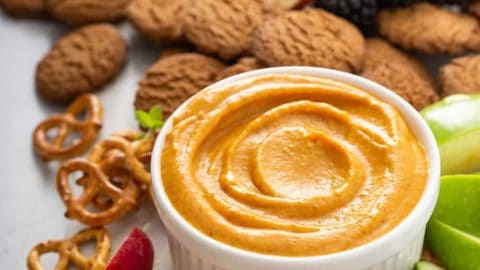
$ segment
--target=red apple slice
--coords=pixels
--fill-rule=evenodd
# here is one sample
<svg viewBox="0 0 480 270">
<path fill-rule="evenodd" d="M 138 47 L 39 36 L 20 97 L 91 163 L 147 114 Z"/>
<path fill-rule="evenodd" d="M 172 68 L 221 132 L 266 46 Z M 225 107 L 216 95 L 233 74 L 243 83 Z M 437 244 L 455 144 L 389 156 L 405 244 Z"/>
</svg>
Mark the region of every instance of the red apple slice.
<svg viewBox="0 0 480 270">
<path fill-rule="evenodd" d="M 312 4 L 313 4 L 314 0 L 297 0 L 297 2 L 295 6 L 292 8 L 297 9 L 301 9 Z"/>
<path fill-rule="evenodd" d="M 135 228 L 128 236 L 114 255 L 107 266 L 105 270 L 152 270 L 153 267 L 154 251 L 152 243 L 148 237 L 144 232 L 139 229 Z"/>
</svg>

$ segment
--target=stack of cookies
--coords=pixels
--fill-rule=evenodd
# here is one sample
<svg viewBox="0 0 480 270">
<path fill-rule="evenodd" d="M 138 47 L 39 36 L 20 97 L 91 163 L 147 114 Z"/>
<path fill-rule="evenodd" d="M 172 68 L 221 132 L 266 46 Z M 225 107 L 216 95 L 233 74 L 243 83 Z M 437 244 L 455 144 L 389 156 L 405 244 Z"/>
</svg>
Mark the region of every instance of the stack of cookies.
<svg viewBox="0 0 480 270">
<path fill-rule="evenodd" d="M 71 25 L 84 25 L 63 37 L 40 62 L 37 69 L 36 84 L 38 94 L 45 99 L 57 103 L 65 103 L 84 93 L 100 89 L 117 75 L 126 62 L 127 54 L 127 44 L 115 26 L 108 23 L 126 19 L 150 42 L 166 44 L 173 48 L 169 53 L 162 53 L 157 62 L 147 70 L 144 78 L 140 80 L 134 104 L 136 109 L 147 110 L 159 104 L 168 116 L 184 101 L 193 94 L 217 80 L 239 73 L 259 68 L 291 65 L 314 66 L 330 68 L 358 74 L 387 86 L 409 102 L 419 110 L 437 100 L 439 96 L 460 93 L 473 93 L 479 90 L 479 55 L 462 56 L 441 68 L 439 84 L 434 80 L 421 62 L 412 57 L 410 53 L 462 55 L 466 53 L 480 51 L 480 23 L 474 16 L 429 3 L 419 3 L 404 7 L 383 4 L 387 8 L 377 13 L 374 36 L 366 39 L 361 30 L 365 30 L 365 25 L 354 19 L 349 21 L 324 9 L 304 6 L 312 1 L 256 0 L 181 0 L 177 1 L 157 0 L 48 0 L 44 1 L 0 0 L 1 5 L 8 14 L 18 17 L 43 18 L 52 18 Z M 343 10 L 324 7 L 351 20 Z M 470 10 L 478 12 L 478 2 L 471 0 Z M 344 0 L 334 0 L 337 7 Z M 322 6 L 321 1 L 316 1 L 315 6 Z M 467 0 L 461 0 L 465 8 Z M 361 6 L 365 1 L 357 0 Z"/>
<path fill-rule="evenodd" d="M 476 0 L 433 0 L 429 2 L 409 1 L 409 5 L 397 6 L 408 1 L 398 0 L 333 0 L 329 1 L 297 0 L 83 0 L 0 0 L 0 5 L 7 14 L 17 18 L 28 18 L 59 21 L 75 28 L 59 40 L 39 62 L 36 73 L 36 92 L 43 99 L 52 103 L 65 104 L 87 93 L 100 90 L 118 75 L 127 62 L 127 43 L 115 24 L 125 19 L 146 41 L 171 47 L 160 54 L 156 61 L 140 79 L 133 102 L 135 109 L 145 111 L 160 106 L 166 118 L 187 99 L 210 84 L 236 74 L 266 67 L 285 66 L 313 66 L 329 68 L 357 74 L 386 86 L 410 103 L 415 109 L 420 110 L 444 96 L 461 93 L 480 93 L 480 21 L 480 2 Z M 418 55 L 452 55 L 451 62 L 441 67 L 437 81 L 419 59 Z M 439 2 L 458 4 L 456 9 L 440 5 Z M 113 163 L 120 156 L 126 159 L 127 154 L 118 155 L 117 150 L 112 157 Z M 360 10 L 368 10 L 361 16 L 353 16 Z M 109 222 L 91 223 L 85 224 L 104 225 Z"/>
</svg>

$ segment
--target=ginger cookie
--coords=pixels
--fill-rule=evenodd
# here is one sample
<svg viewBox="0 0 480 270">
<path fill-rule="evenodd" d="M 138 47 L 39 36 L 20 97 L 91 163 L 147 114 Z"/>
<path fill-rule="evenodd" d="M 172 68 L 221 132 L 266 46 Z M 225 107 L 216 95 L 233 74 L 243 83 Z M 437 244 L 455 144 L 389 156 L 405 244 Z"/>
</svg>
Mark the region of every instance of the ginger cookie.
<svg viewBox="0 0 480 270">
<path fill-rule="evenodd" d="M 452 60 L 449 64 L 445 65 L 440 68 L 440 79 L 442 86 L 443 95 L 462 94 L 467 94 L 480 93 L 480 54 L 473 55 L 456 58 Z"/>
<path fill-rule="evenodd" d="M 276 17 L 268 19 L 255 31 L 251 49 L 256 58 L 270 66 L 300 65 L 307 66 L 315 66 L 326 67 L 351 72 L 361 69 L 365 50 L 365 42 L 363 36 L 356 27 L 345 20 L 338 17 L 324 10 L 311 8 L 299 11 L 288 11 Z"/>
<path fill-rule="evenodd" d="M 196 46 L 201 51 L 211 54 L 215 54 L 224 59 L 231 59 L 237 57 L 250 47 L 253 30 L 262 22 L 263 12 L 263 7 L 259 2 L 250 0 L 197 0 L 192 2 L 186 16 L 185 25 L 185 33 L 186 39 Z"/>
<path fill-rule="evenodd" d="M 37 66 L 36 77 L 36 87 L 39 95 L 49 101 L 59 103 L 65 103 L 86 92 L 90 92 L 101 88 L 120 72 L 126 61 L 127 55 L 127 45 L 120 32 L 113 26 L 109 24 L 95 24 L 80 28 L 68 34 L 60 39 L 44 57 Z"/>
<path fill-rule="evenodd" d="M 444 53 L 459 54 L 469 50 L 480 51 L 480 25 L 478 21 L 475 17 L 465 14 L 456 13 L 445 8 L 425 3 L 420 3 L 408 7 L 382 11 L 378 17 L 379 32 L 387 39 L 391 42 L 407 50 L 415 50 L 423 53 L 432 54 Z"/>
<path fill-rule="evenodd" d="M 366 40 L 366 46 L 365 61 L 362 76 L 377 82 L 392 90 L 402 97 L 418 110 L 438 100 L 438 95 L 435 89 L 434 80 L 428 72 L 423 64 L 419 61 L 405 53 L 395 48 L 380 38 L 371 38 Z"/>
<path fill-rule="evenodd" d="M 434 80 L 422 62 L 402 51 L 396 48 L 391 45 L 386 41 L 380 38 L 370 38 L 366 40 L 366 50 L 364 64 L 364 70 L 368 70 L 374 68 L 378 65 L 389 62 L 396 63 L 404 67 L 415 72 L 425 80 L 431 83 L 433 89 Z"/>
<path fill-rule="evenodd" d="M 263 68 L 266 66 L 259 61 L 259 60 L 254 57 L 241 57 L 235 64 L 228 67 L 218 74 L 217 79 L 218 80 L 219 80 L 238 74 L 258 69 Z"/>
<path fill-rule="evenodd" d="M 127 18 L 140 33 L 150 40 L 155 42 L 166 41 L 179 41 L 183 36 L 183 22 L 185 17 L 186 11 L 190 6 L 189 0 L 133 0 L 129 5 L 127 9 Z"/>
<path fill-rule="evenodd" d="M 438 100 L 438 95 L 430 81 L 426 80 L 413 69 L 404 66 L 400 63 L 390 62 L 384 62 L 365 70 L 361 75 L 384 86 L 393 91 L 412 105 L 415 109 L 420 110 Z"/>
<path fill-rule="evenodd" d="M 161 58 L 147 70 L 145 75 L 139 84 L 134 105 L 136 109 L 147 111 L 152 107 L 158 105 L 162 108 L 164 115 L 168 116 L 189 97 L 214 82 L 216 77 L 226 66 L 216 59 L 197 53 L 179 53 Z"/>
<path fill-rule="evenodd" d="M 15 17 L 24 18 L 42 18 L 46 17 L 46 11 L 45 9 L 44 0 L 0 0 L 0 7 L 2 7 L 7 14 Z"/>
<path fill-rule="evenodd" d="M 127 5 L 131 0 L 56 0 L 45 0 L 46 5 L 49 13 L 57 19 L 68 24 L 78 25 L 99 22 L 107 22 L 116 21 L 124 17 Z"/>
</svg>

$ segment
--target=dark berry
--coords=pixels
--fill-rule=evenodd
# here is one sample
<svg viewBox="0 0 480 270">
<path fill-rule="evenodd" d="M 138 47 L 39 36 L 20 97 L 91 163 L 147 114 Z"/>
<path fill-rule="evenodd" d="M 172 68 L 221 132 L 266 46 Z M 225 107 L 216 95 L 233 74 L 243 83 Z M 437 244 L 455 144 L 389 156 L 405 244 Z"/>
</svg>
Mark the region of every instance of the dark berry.
<svg viewBox="0 0 480 270">
<path fill-rule="evenodd" d="M 348 20 L 359 27 L 363 32 L 370 30 L 375 24 L 375 20 L 378 9 L 377 0 L 315 0 L 315 6 L 329 11 Z"/>
</svg>

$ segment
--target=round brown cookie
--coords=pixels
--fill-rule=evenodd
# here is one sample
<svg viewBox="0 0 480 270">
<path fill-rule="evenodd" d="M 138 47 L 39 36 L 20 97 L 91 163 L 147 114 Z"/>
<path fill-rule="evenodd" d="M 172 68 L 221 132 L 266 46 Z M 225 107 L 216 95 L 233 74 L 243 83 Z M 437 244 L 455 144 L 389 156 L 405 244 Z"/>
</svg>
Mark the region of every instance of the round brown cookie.
<svg viewBox="0 0 480 270">
<path fill-rule="evenodd" d="M 401 63 L 391 62 L 384 62 L 365 70 L 361 75 L 380 84 L 388 88 L 396 93 L 412 105 L 415 109 L 420 110 L 438 100 L 438 95 L 430 82 L 426 80 L 413 69 L 402 65 Z"/>
<path fill-rule="evenodd" d="M 445 53 L 458 54 L 468 50 L 480 51 L 480 23 L 472 16 L 454 12 L 442 7 L 435 6 L 428 3 L 420 3 L 404 8 L 399 8 L 380 12 L 378 18 L 379 32 L 391 42 L 404 48 L 430 54 Z"/>
<path fill-rule="evenodd" d="M 98 22 L 109 22 L 118 20 L 124 17 L 126 8 L 130 0 L 46 0 L 46 6 L 50 14 L 59 20 L 69 24 L 77 25 Z"/>
<path fill-rule="evenodd" d="M 12 16 L 22 18 L 42 18 L 46 17 L 46 12 L 44 2 L 44 0 L 0 0 L 0 7 L 2 7 L 6 13 Z"/>
<path fill-rule="evenodd" d="M 189 7 L 189 0 L 133 0 L 129 5 L 127 9 L 127 17 L 137 30 L 150 40 L 155 42 L 164 41 L 179 41 L 183 36 L 183 22 L 187 9 Z"/>
<path fill-rule="evenodd" d="M 224 59 L 231 59 L 238 56 L 250 46 L 253 30 L 262 22 L 263 10 L 262 6 L 259 2 L 250 0 L 196 0 L 191 4 L 191 8 L 188 10 L 185 22 L 185 37 L 202 51 L 208 53 L 215 54 Z"/>
<path fill-rule="evenodd" d="M 189 49 L 191 48 L 186 47 L 179 46 L 175 47 L 170 47 L 163 49 L 159 55 L 158 59 L 159 59 L 171 56 L 177 54 L 183 53 L 187 53 L 192 50 Z"/>
<path fill-rule="evenodd" d="M 345 20 L 323 10 L 319 9 L 307 9 L 300 11 L 289 11 L 282 14 L 265 22 L 255 31 L 251 49 L 251 52 L 261 61 L 270 66 L 299 65 L 310 66 L 318 66 L 332 68 L 351 72 L 359 70 L 362 66 L 363 59 L 365 48 L 365 42 L 363 37 L 357 28 Z"/>
<path fill-rule="evenodd" d="M 480 93 L 480 54 L 474 55 L 461 57 L 453 59 L 451 63 L 445 65 L 440 68 L 440 79 L 442 86 L 443 95 L 464 94 Z"/>
<path fill-rule="evenodd" d="M 38 65 L 36 73 L 36 85 L 39 95 L 50 101 L 58 103 L 63 103 L 67 102 L 83 93 L 92 91 L 102 87 L 118 74 L 126 62 L 127 52 L 127 45 L 120 33 L 115 27 L 109 24 L 96 24 L 80 28 L 62 37 L 44 57 Z"/>
<path fill-rule="evenodd" d="M 259 61 L 259 60 L 254 57 L 241 57 L 235 64 L 228 67 L 218 74 L 218 75 L 216 80 L 220 80 L 231 76 L 245 72 L 263 68 L 266 66 Z"/>
<path fill-rule="evenodd" d="M 135 104 L 135 108 L 141 110 L 148 111 L 151 107 L 159 105 L 162 109 L 165 116 L 168 116 L 188 98 L 200 90 L 214 82 L 216 77 L 226 66 L 216 59 L 196 53 L 179 53 L 173 55 L 161 58 L 147 70 L 145 75 L 139 83 L 139 87 L 136 94 Z"/>
<path fill-rule="evenodd" d="M 366 50 L 363 70 L 368 70 L 374 68 L 378 65 L 389 62 L 396 63 L 404 67 L 415 72 L 420 76 L 427 81 L 431 83 L 432 87 L 434 86 L 434 81 L 431 75 L 423 64 L 418 60 L 404 52 L 396 48 L 391 45 L 386 41 L 380 38 L 370 38 L 366 40 Z"/>
</svg>

